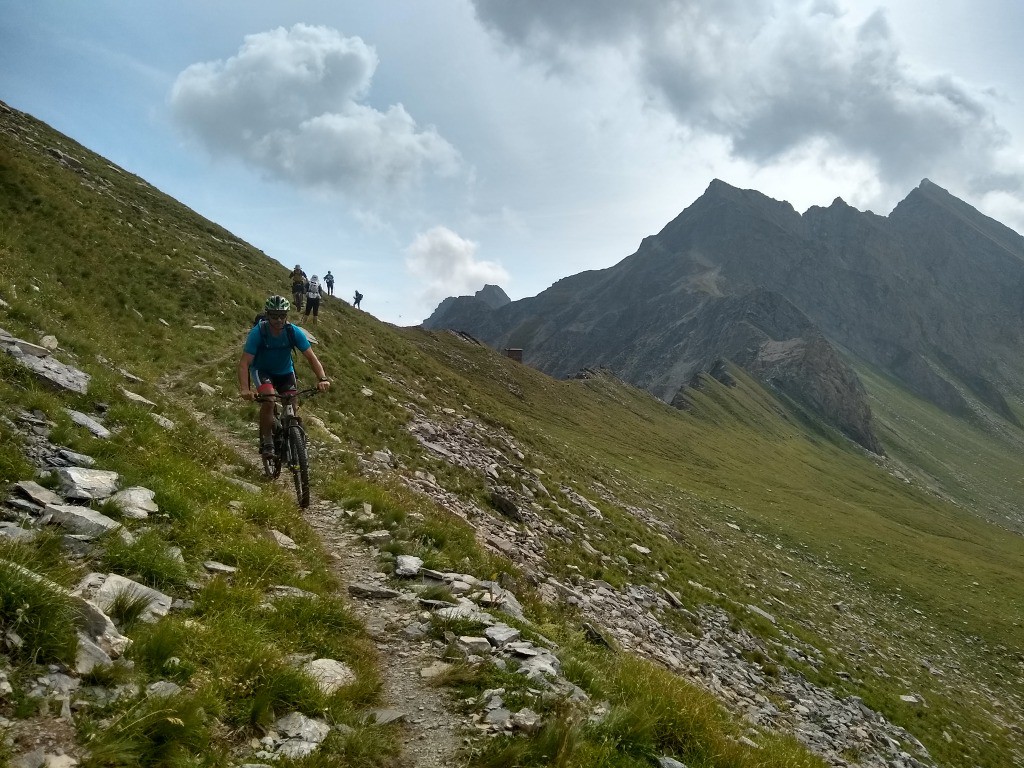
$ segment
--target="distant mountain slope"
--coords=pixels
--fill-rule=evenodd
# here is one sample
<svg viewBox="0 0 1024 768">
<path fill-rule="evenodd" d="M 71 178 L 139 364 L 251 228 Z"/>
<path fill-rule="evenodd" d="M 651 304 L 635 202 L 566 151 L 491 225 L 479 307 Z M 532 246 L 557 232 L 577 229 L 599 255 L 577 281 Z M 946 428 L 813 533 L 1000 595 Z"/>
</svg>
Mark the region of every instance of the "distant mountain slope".
<svg viewBox="0 0 1024 768">
<path fill-rule="evenodd" d="M 670 403 L 698 372 L 711 370 L 719 358 L 729 358 L 789 395 L 873 451 L 879 450 L 862 386 L 841 358 L 852 355 L 893 376 L 911 391 L 953 414 L 967 413 L 971 396 L 1011 423 L 1018 421 L 1006 398 L 1021 393 L 1024 291 L 1024 238 L 925 179 L 887 218 L 858 211 L 838 199 L 828 208 L 814 207 L 801 216 L 788 204 L 714 180 L 703 195 L 655 236 L 645 238 L 637 252 L 610 268 L 567 277 L 539 295 L 494 308 L 473 297 L 446 299 L 423 325 L 466 330 L 491 345 L 522 347 L 525 361 L 555 376 L 566 376 L 585 366 L 603 366 Z M 801 356 L 777 354 L 780 342 L 805 351 Z"/>
</svg>

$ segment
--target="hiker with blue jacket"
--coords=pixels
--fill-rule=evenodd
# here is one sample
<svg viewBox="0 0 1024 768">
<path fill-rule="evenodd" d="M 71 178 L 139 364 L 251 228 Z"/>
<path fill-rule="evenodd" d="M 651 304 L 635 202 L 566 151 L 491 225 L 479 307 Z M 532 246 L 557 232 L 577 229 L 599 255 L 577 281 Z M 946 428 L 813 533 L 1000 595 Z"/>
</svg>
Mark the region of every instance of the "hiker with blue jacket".
<svg viewBox="0 0 1024 768">
<path fill-rule="evenodd" d="M 322 392 L 330 388 L 330 382 L 305 332 L 287 321 L 290 302 L 282 296 L 277 295 L 269 297 L 265 304 L 264 319 L 259 319 L 248 334 L 238 366 L 238 384 L 242 400 L 250 401 L 261 395 L 277 392 L 281 397 L 293 399 L 297 392 L 296 376 L 292 358 L 292 350 L 296 349 L 303 355 L 318 378 L 317 388 Z M 274 410 L 274 400 L 267 399 L 262 401 L 259 420 L 260 451 L 263 456 L 273 456 L 274 450 L 272 438 Z M 292 400 L 297 410 L 299 402 Z"/>
</svg>

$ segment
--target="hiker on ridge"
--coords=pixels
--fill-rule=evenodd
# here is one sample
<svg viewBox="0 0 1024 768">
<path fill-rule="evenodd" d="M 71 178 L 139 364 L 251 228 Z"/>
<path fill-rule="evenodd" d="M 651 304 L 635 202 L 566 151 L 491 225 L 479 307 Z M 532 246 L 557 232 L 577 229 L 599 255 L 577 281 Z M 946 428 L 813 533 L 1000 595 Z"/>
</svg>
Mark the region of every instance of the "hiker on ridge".
<svg viewBox="0 0 1024 768">
<path fill-rule="evenodd" d="M 313 275 L 308 284 L 306 294 L 307 302 L 304 317 L 308 318 L 312 310 L 313 322 L 316 325 L 321 295 L 321 288 L 317 275 Z"/>
<path fill-rule="evenodd" d="M 268 298 L 265 304 L 265 319 L 258 322 L 249 332 L 238 365 L 237 373 L 240 395 L 243 400 L 251 401 L 258 395 L 276 393 L 284 397 L 293 399 L 297 391 L 296 375 L 292 358 L 292 348 L 300 351 L 318 378 L 317 389 L 324 391 L 330 388 L 330 382 L 303 329 L 286 322 L 290 304 L 284 296 L 276 295 Z M 274 456 L 273 435 L 274 400 L 262 400 L 259 419 L 260 451 L 262 456 Z M 253 383 L 256 387 L 255 391 L 250 387 Z M 293 400 L 296 409 L 299 404 Z"/>
<path fill-rule="evenodd" d="M 291 285 L 291 289 L 297 311 L 302 311 L 306 291 L 307 281 L 305 273 L 297 263 L 290 275 Z"/>
<path fill-rule="evenodd" d="M 324 280 L 327 290 L 328 295 L 333 296 L 334 294 L 334 278 L 329 269 L 324 278 Z"/>
<path fill-rule="evenodd" d="M 353 306 L 356 308 L 360 308 L 360 303 L 363 297 L 363 296 L 357 289 L 354 294 L 353 301 Z"/>
</svg>

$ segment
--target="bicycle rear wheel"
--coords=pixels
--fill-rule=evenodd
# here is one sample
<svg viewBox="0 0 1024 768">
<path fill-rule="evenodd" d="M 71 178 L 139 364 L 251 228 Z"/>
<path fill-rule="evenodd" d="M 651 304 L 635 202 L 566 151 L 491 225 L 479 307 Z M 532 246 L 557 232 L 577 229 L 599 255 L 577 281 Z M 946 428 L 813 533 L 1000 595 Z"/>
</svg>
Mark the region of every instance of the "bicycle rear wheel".
<svg viewBox="0 0 1024 768">
<path fill-rule="evenodd" d="M 291 425 L 288 431 L 289 468 L 292 473 L 298 504 L 302 509 L 308 506 L 310 493 L 308 475 L 308 459 L 306 447 L 306 435 L 301 425 Z"/>
</svg>

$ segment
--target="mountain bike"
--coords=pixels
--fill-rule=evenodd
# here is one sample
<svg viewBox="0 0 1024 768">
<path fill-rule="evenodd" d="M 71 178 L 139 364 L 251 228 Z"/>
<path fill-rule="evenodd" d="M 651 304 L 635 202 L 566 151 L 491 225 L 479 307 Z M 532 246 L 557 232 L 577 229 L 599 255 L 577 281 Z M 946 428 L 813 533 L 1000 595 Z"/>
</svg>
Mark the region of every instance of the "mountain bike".
<svg viewBox="0 0 1024 768">
<path fill-rule="evenodd" d="M 300 400 L 318 394 L 319 390 L 313 387 L 296 393 L 294 397 L 286 397 L 273 393 L 256 396 L 256 401 L 275 400 L 273 434 L 274 456 L 262 456 L 265 475 L 269 479 L 278 479 L 282 466 L 287 466 L 292 474 L 296 495 L 300 508 L 308 507 L 310 493 L 308 471 L 307 436 L 301 418 L 297 415 L 295 405 Z"/>
</svg>

